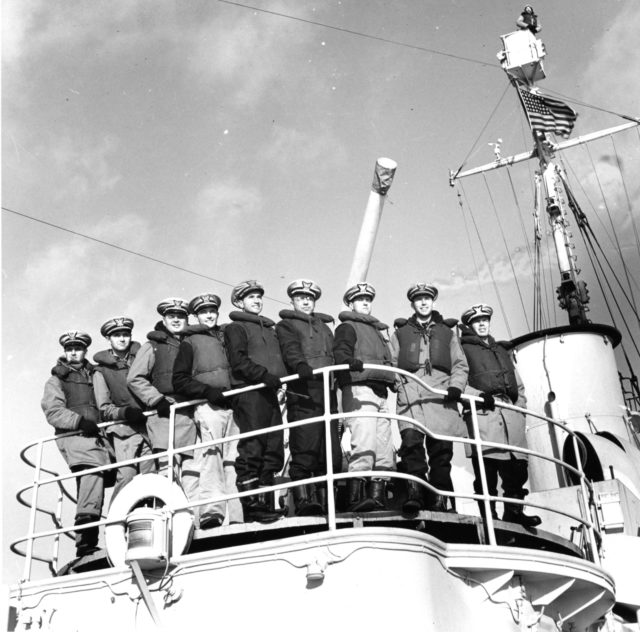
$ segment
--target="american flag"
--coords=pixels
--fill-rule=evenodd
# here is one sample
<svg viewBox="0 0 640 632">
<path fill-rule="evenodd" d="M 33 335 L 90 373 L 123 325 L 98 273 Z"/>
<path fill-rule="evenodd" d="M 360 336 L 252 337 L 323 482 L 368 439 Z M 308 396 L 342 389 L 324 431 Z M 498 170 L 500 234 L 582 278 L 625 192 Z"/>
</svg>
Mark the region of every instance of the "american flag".
<svg viewBox="0 0 640 632">
<path fill-rule="evenodd" d="M 572 130 L 576 119 L 578 115 L 573 109 L 563 102 L 549 97 L 533 93 L 520 87 L 519 88 L 523 103 L 533 130 L 541 132 L 551 132 L 568 138 Z"/>
</svg>

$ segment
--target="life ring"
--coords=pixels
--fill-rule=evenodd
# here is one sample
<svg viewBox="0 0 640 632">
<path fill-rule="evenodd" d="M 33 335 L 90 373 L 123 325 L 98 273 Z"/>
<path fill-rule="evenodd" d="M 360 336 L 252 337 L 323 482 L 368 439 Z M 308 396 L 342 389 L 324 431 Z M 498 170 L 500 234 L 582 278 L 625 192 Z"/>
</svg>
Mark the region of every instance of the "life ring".
<svg viewBox="0 0 640 632">
<path fill-rule="evenodd" d="M 188 502 L 186 496 L 180 486 L 176 482 L 170 483 L 166 477 L 158 474 L 149 473 L 135 476 L 127 485 L 122 488 L 109 508 L 107 519 L 112 522 L 105 527 L 105 541 L 108 558 L 114 567 L 125 565 L 125 558 L 127 550 L 127 540 L 125 530 L 126 518 L 133 508 L 145 498 L 156 498 L 162 501 L 168 509 L 184 506 Z M 190 509 L 181 509 L 173 512 L 170 531 L 171 539 L 171 551 L 173 555 L 180 555 L 186 550 L 191 540 L 194 526 L 194 518 Z"/>
</svg>

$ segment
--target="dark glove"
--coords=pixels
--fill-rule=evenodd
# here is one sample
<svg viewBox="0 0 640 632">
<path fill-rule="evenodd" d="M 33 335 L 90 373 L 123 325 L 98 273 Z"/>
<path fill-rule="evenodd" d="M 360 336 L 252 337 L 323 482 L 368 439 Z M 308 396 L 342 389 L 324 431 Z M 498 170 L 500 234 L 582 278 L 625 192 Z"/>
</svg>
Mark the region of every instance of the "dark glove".
<svg viewBox="0 0 640 632">
<path fill-rule="evenodd" d="M 136 423 L 138 424 L 146 422 L 146 416 L 144 415 L 142 410 L 134 406 L 127 406 L 124 411 L 124 416 L 126 421 L 130 423 Z"/>
<path fill-rule="evenodd" d="M 304 362 L 300 362 L 296 367 L 296 371 L 301 378 L 305 379 L 309 379 L 313 378 L 313 370 L 311 366 Z"/>
<path fill-rule="evenodd" d="M 223 390 L 219 388 L 208 386 L 205 392 L 205 396 L 209 403 L 215 406 L 222 407 L 227 406 L 226 399 L 223 394 Z"/>
<path fill-rule="evenodd" d="M 360 372 L 364 370 L 363 363 L 360 359 L 353 359 L 349 364 L 349 368 L 351 371 Z"/>
<path fill-rule="evenodd" d="M 280 378 L 270 373 L 266 373 L 262 378 L 262 382 L 264 382 L 268 388 L 275 390 L 279 389 L 281 385 Z"/>
<path fill-rule="evenodd" d="M 162 398 L 160 401 L 155 404 L 155 408 L 159 417 L 168 418 L 170 417 L 170 409 L 171 403 L 166 398 Z"/>
<path fill-rule="evenodd" d="M 81 417 L 78 425 L 78 429 L 82 431 L 82 433 L 88 436 L 99 436 L 100 430 L 96 422 L 87 418 Z"/>
<path fill-rule="evenodd" d="M 482 399 L 482 407 L 486 410 L 492 411 L 495 410 L 495 398 L 489 393 L 482 393 L 479 395 Z"/>
<path fill-rule="evenodd" d="M 451 386 L 447 388 L 447 394 L 445 397 L 445 401 L 452 402 L 459 402 L 461 397 L 462 391 L 456 387 Z"/>
</svg>

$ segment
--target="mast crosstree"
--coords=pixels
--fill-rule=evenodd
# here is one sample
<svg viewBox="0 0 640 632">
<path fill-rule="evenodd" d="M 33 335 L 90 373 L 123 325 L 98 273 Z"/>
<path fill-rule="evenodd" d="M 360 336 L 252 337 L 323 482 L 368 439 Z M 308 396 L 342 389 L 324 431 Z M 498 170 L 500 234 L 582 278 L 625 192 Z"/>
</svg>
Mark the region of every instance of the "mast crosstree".
<svg viewBox="0 0 640 632">
<path fill-rule="evenodd" d="M 497 156 L 496 161 L 465 171 L 450 172 L 450 186 L 454 185 L 455 180 L 536 158 L 540 164 L 536 174 L 536 200 L 543 200 L 553 237 L 560 276 L 560 283 L 556 289 L 559 306 L 566 311 L 570 325 L 583 325 L 589 323 L 587 316 L 589 296 L 585 281 L 579 279 L 580 271 L 576 264 L 577 259 L 570 240 L 568 211 L 582 215 L 575 199 L 568 188 L 566 176 L 556 160 L 556 152 L 638 126 L 639 120 L 603 130 L 561 142 L 556 142 L 553 134 L 569 136 L 577 115 L 569 106 L 560 101 L 540 94 L 534 82 L 545 78 L 543 63 L 545 52 L 544 44 L 529 31 L 523 30 L 502 36 L 503 48 L 497 56 L 517 93 L 530 127 L 535 147 L 531 151 L 504 158 Z"/>
</svg>

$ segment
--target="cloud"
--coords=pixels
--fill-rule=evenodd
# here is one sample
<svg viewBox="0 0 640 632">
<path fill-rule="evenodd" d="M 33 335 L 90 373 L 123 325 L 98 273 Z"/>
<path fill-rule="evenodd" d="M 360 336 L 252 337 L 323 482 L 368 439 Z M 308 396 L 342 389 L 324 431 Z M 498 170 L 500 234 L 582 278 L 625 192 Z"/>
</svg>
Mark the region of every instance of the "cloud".
<svg viewBox="0 0 640 632">
<path fill-rule="evenodd" d="M 590 103 L 602 104 L 610 109 L 618 109 L 625 113 L 638 115 L 637 108 L 640 101 L 640 84 L 637 79 L 638 68 L 640 67 L 640 49 L 637 45 L 637 38 L 640 31 L 640 5 L 636 2 L 629 2 L 623 11 L 619 14 L 600 40 L 594 44 L 592 59 L 585 70 L 585 100 Z"/>
<path fill-rule="evenodd" d="M 199 80 L 209 82 L 217 88 L 224 87 L 225 93 L 232 95 L 235 102 L 240 105 L 257 103 L 265 91 L 270 90 L 276 99 L 279 88 L 291 90 L 292 83 L 298 83 L 293 67 L 299 65 L 299 51 L 302 45 L 313 37 L 313 30 L 300 28 L 296 23 L 260 13 L 235 8 L 213 12 L 210 20 L 202 25 L 191 37 L 193 43 L 189 60 L 189 67 Z M 281 3 L 282 10 L 290 9 L 291 5 Z M 280 5 L 270 5 L 270 10 L 277 11 Z"/>
<path fill-rule="evenodd" d="M 272 139 L 263 152 L 264 159 L 282 167 L 288 166 L 282 164 L 282 157 L 295 156 L 297 167 L 302 163 L 316 167 L 325 163 L 328 169 L 334 172 L 337 164 L 343 164 L 346 160 L 347 152 L 343 144 L 330 128 L 324 125 L 319 128 L 314 128 L 314 133 L 278 126 L 273 130 Z"/>
<path fill-rule="evenodd" d="M 99 140 L 93 142 L 83 138 L 65 136 L 61 138 L 50 138 L 49 148 L 41 147 L 39 153 L 51 155 L 60 182 L 65 182 L 64 186 L 57 188 L 56 195 L 58 200 L 73 198 L 81 198 L 89 194 L 96 195 L 112 189 L 122 176 L 114 170 L 110 163 L 115 156 L 119 147 L 119 142 L 114 136 L 106 136 Z"/>
<path fill-rule="evenodd" d="M 84 319 L 95 311 L 120 312 L 130 298 L 136 297 L 139 293 L 136 267 L 138 263 L 134 257 L 120 254 L 106 247 L 96 247 L 95 242 L 70 235 L 58 239 L 41 252 L 32 254 L 22 275 L 13 284 L 12 295 L 16 308 L 15 313 L 20 314 L 27 320 L 47 312 L 49 321 Z M 150 237 L 148 225 L 142 218 L 130 214 L 116 218 L 105 218 L 90 227 L 80 227 L 79 231 L 109 242 L 125 245 L 135 236 L 136 249 L 143 250 Z M 82 326 L 81 322 L 69 322 L 69 326 Z M 116 297 L 122 302 L 117 305 Z"/>
</svg>

